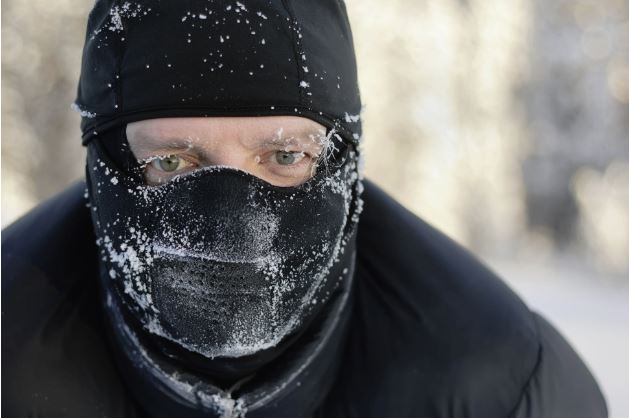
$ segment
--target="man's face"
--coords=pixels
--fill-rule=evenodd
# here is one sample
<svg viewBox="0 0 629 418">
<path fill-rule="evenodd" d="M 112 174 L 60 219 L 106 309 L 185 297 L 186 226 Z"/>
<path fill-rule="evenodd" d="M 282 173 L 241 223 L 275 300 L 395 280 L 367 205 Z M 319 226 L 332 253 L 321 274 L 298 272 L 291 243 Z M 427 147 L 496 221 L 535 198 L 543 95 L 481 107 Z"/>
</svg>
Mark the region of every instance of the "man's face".
<svg viewBox="0 0 629 418">
<path fill-rule="evenodd" d="M 161 185 L 179 175 L 185 174 L 206 166 L 230 166 L 250 173 L 274 185 L 283 187 L 296 186 L 306 181 L 314 175 L 319 158 L 324 151 L 327 142 L 325 126 L 309 119 L 295 116 L 268 116 L 264 117 L 191 117 L 150 119 L 128 123 L 126 133 L 131 150 L 138 160 L 145 163 L 145 178 L 148 185 Z"/>
<path fill-rule="evenodd" d="M 292 116 L 263 117 L 203 117 L 147 119 L 126 125 L 127 140 L 135 158 L 142 162 L 145 186 L 133 168 L 126 173 L 117 168 L 102 146 L 93 146 L 88 149 L 89 194 L 94 208 L 93 215 L 102 250 L 102 280 L 110 291 L 113 315 L 121 315 L 119 308 L 125 305 L 145 331 L 179 347 L 208 358 L 221 357 L 232 359 L 257 353 L 290 342 L 289 336 L 309 323 L 351 278 L 349 274 L 353 255 L 346 247 L 353 244 L 356 206 L 354 201 L 360 183 L 352 147 L 339 143 L 337 148 L 327 136 L 323 126 L 309 119 Z M 326 164 L 313 176 L 320 155 Z M 112 141 L 121 138 L 117 130 L 111 137 Z M 341 299 L 335 298 L 334 306 L 341 307 Z"/>
</svg>

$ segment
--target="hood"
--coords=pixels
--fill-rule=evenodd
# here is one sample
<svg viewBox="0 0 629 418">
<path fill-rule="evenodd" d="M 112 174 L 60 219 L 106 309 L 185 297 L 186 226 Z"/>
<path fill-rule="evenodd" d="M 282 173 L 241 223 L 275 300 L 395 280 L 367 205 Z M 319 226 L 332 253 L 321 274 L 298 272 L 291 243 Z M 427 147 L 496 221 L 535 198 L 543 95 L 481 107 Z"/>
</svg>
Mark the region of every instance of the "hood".
<svg viewBox="0 0 629 418">
<path fill-rule="evenodd" d="M 247 1 L 149 0 L 133 1 L 97 0 L 89 16 L 77 96 L 72 108 L 80 112 L 83 143 L 87 143 L 100 132 L 136 120 L 172 116 L 237 116 L 291 115 L 308 117 L 338 132 L 346 139 L 357 142 L 361 135 L 360 116 L 361 104 L 357 82 L 356 65 L 351 32 L 344 2 L 337 0 L 300 1 L 283 0 Z"/>
</svg>

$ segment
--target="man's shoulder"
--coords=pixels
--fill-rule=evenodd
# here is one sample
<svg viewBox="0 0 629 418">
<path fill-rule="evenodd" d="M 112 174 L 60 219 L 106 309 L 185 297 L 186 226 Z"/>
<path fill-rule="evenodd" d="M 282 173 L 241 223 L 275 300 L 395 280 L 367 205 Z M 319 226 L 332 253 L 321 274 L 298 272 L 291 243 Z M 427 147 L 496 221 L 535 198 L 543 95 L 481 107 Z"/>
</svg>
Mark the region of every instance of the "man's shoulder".
<svg viewBox="0 0 629 418">
<path fill-rule="evenodd" d="M 385 295 L 402 308 L 400 313 L 417 320 L 420 325 L 428 321 L 438 321 L 442 332 L 449 328 L 453 338 L 493 338 L 511 337 L 534 340 L 537 333 L 534 318 L 527 306 L 505 283 L 470 252 L 412 213 L 374 184 L 367 181 L 365 185 L 364 199 L 365 203 L 358 234 L 358 252 L 359 268 L 367 277 L 368 284 L 381 295 Z M 518 325 L 518 331 L 513 330 L 514 323 Z M 536 345 L 532 344 L 529 348 L 536 350 Z"/>
<path fill-rule="evenodd" d="M 394 384 L 402 391 L 412 391 L 414 413 L 442 416 L 433 412 L 456 406 L 474 411 L 474 416 L 505 416 L 516 404 L 539 359 L 540 345 L 534 318 L 529 309 L 504 283 L 469 252 L 413 214 L 374 184 L 365 181 L 364 207 L 358 232 L 357 302 L 356 311 L 362 322 L 368 324 L 364 331 L 374 343 L 361 349 L 366 356 L 362 359 L 374 368 L 379 366 L 373 359 L 386 359 L 387 367 L 378 372 L 380 380 Z"/>
<path fill-rule="evenodd" d="M 3 268 L 5 259 L 27 261 L 44 270 L 50 269 L 54 270 L 65 258 L 73 259 L 76 264 L 86 252 L 95 254 L 95 249 L 92 229 L 84 195 L 85 187 L 84 182 L 78 182 L 44 202 L 40 204 L 2 231 L 2 246 Z M 13 267 L 13 262 L 8 262 L 9 266 Z"/>
<path fill-rule="evenodd" d="M 2 231 L 2 300 L 10 304 L 28 288 L 31 294 L 37 294 L 37 289 L 47 288 L 63 294 L 73 287 L 78 279 L 85 283 L 89 283 L 88 277 L 95 274 L 97 250 L 84 194 L 85 187 L 83 182 L 78 182 L 70 187 L 37 206 Z"/>
<path fill-rule="evenodd" d="M 97 251 L 84 195 L 84 184 L 78 183 L 38 206 L 3 231 L 2 236 L 2 378 L 12 384 L 2 386 L 2 412 L 10 416 L 60 416 L 73 417 L 96 416 L 125 416 L 121 412 L 128 402 L 108 350 L 100 312 L 97 285 Z"/>
<path fill-rule="evenodd" d="M 507 285 L 472 254 L 410 212 L 373 183 L 365 181 L 364 206 L 357 237 L 357 277 L 354 316 L 346 357 L 353 367 L 363 373 L 342 375 L 342 386 L 364 388 L 354 392 L 366 397 L 360 401 L 369 405 L 370 411 L 362 416 L 387 416 L 387 408 L 399 411 L 398 416 L 535 417 L 558 416 L 605 417 L 604 400 L 592 376 L 570 346 L 544 319 L 533 313 Z"/>
</svg>

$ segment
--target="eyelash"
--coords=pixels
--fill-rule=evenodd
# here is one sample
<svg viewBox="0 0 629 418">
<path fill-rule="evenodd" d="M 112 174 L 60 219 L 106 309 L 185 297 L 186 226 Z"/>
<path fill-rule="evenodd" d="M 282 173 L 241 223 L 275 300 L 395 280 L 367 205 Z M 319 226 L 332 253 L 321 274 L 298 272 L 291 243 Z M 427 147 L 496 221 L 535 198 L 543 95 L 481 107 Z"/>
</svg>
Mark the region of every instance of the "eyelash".
<svg viewBox="0 0 629 418">
<path fill-rule="evenodd" d="M 281 152 L 285 152 L 295 154 L 299 159 L 296 163 L 288 165 L 283 165 L 276 161 L 274 161 L 274 165 L 281 168 L 281 169 L 285 169 L 292 170 L 301 166 L 302 165 L 312 161 L 312 157 L 309 153 L 301 151 L 294 151 L 278 150 L 270 152 L 270 156 L 267 161 L 272 159 L 277 153 Z"/>
</svg>

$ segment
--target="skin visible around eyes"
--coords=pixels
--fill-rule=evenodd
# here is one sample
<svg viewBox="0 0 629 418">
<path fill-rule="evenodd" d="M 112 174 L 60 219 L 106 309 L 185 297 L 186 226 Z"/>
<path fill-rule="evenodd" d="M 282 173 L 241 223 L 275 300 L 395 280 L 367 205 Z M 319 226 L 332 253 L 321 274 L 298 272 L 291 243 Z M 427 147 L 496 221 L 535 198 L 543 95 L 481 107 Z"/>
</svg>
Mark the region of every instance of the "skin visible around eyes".
<svg viewBox="0 0 629 418">
<path fill-rule="evenodd" d="M 310 119 L 294 116 L 266 116 L 262 117 L 196 117 L 151 119 L 128 123 L 126 132 L 130 147 L 136 158 L 145 165 L 145 177 L 148 185 L 164 184 L 174 177 L 185 174 L 200 168 L 215 165 L 231 166 L 248 172 L 274 185 L 283 187 L 296 186 L 303 183 L 313 176 L 316 171 L 316 164 L 326 144 L 325 127 Z"/>
</svg>

